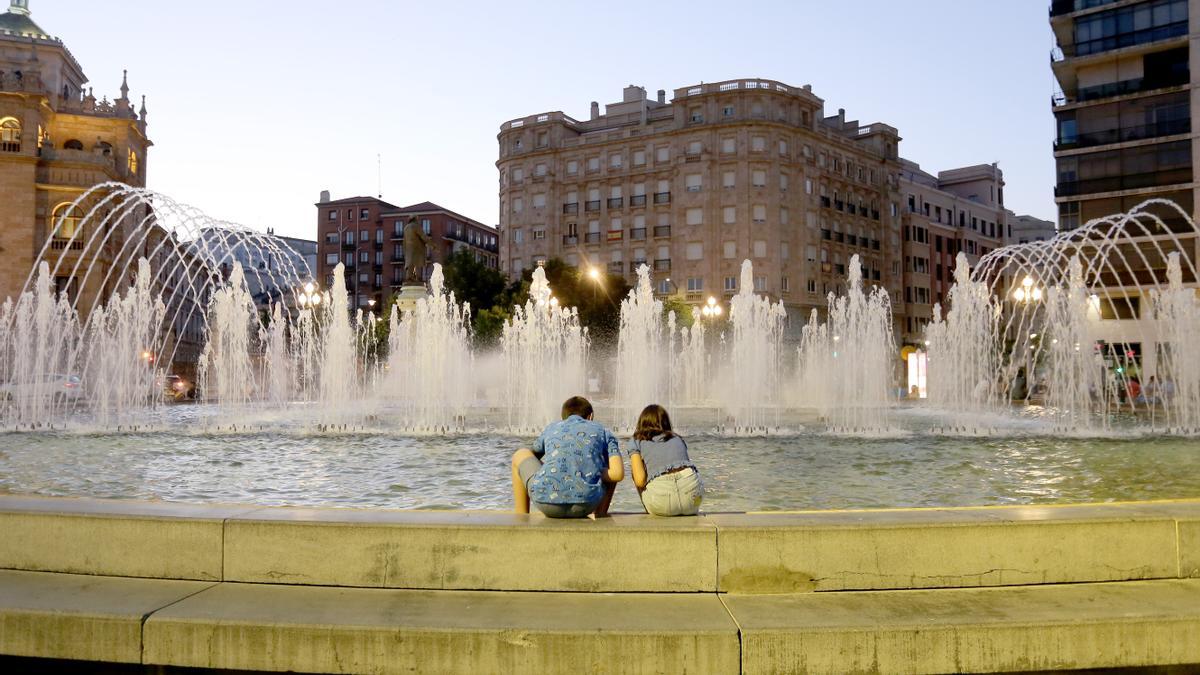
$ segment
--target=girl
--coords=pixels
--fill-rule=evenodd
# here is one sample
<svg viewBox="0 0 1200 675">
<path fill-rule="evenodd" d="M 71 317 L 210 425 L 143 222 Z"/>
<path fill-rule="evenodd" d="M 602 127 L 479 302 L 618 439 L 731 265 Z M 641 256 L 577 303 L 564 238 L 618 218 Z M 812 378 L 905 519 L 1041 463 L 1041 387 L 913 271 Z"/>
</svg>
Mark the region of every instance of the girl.
<svg viewBox="0 0 1200 675">
<path fill-rule="evenodd" d="M 633 480 L 648 513 L 658 516 L 696 515 L 702 499 L 702 487 L 697 470 L 689 458 L 686 444 L 682 438 L 673 432 L 668 412 L 657 404 L 646 407 L 641 414 L 634 432 L 630 458 Z"/>
</svg>

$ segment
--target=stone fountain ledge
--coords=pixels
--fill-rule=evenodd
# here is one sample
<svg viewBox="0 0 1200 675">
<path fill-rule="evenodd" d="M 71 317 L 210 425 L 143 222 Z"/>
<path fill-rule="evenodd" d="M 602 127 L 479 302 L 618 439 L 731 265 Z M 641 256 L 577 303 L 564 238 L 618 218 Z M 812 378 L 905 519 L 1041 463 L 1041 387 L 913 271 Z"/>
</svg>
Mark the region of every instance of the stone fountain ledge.
<svg viewBox="0 0 1200 675">
<path fill-rule="evenodd" d="M 630 672 L 977 671 L 1200 664 L 1200 500 L 1080 505 L 727 514 L 673 520 L 623 514 L 597 522 L 561 521 L 505 513 L 274 508 L 6 496 L 0 507 L 0 655 L 172 666 L 303 672 L 507 671 L 574 672 L 616 669 Z"/>
</svg>

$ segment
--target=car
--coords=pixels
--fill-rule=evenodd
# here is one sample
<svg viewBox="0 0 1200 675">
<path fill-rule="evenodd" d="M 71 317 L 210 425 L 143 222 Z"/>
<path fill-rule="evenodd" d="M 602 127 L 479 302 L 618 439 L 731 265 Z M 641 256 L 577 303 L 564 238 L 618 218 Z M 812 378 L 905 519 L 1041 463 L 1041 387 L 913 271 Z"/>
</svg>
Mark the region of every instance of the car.
<svg viewBox="0 0 1200 675">
<path fill-rule="evenodd" d="M 27 401 L 37 399 L 48 399 L 56 403 L 77 401 L 83 398 L 82 382 L 78 376 L 62 374 L 46 374 L 32 381 L 0 383 L 0 401 Z"/>
<path fill-rule="evenodd" d="M 181 376 L 173 374 L 167 376 L 163 385 L 163 396 L 169 400 L 178 401 L 195 399 L 196 393 L 195 385 L 191 383 Z"/>
</svg>

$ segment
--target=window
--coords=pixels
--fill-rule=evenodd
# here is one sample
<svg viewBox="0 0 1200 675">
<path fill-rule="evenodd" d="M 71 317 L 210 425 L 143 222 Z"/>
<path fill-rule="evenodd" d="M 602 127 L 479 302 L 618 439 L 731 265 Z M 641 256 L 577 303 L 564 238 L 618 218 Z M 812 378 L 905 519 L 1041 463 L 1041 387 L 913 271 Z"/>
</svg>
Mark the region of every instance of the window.
<svg viewBox="0 0 1200 675">
<path fill-rule="evenodd" d="M 765 137 L 759 136 L 753 136 L 751 140 L 751 150 L 754 152 L 761 152 L 765 151 Z"/>
<path fill-rule="evenodd" d="M 325 263 L 330 266 L 336 266 L 339 261 L 339 257 L 337 252 L 326 254 Z"/>
<path fill-rule="evenodd" d="M 567 164 L 566 170 L 568 175 L 574 175 L 578 173 L 578 160 L 569 160 Z"/>
<path fill-rule="evenodd" d="M 778 151 L 781 156 L 787 156 L 789 148 L 786 140 L 778 140 Z"/>
<path fill-rule="evenodd" d="M 332 233 L 327 233 L 325 237 L 325 244 L 336 244 L 340 243 L 340 237 L 338 233 L 334 232 Z"/>
<path fill-rule="evenodd" d="M 377 229 L 376 232 L 375 242 L 381 244 L 384 240 L 384 233 L 383 229 Z"/>
<path fill-rule="evenodd" d="M 545 230 L 541 228 L 537 228 L 532 230 L 532 238 L 535 240 L 545 240 Z"/>
<path fill-rule="evenodd" d="M 701 141 L 691 141 L 688 145 L 687 150 L 687 154 L 692 156 L 699 155 L 702 150 L 702 145 Z"/>
<path fill-rule="evenodd" d="M 633 153 L 633 165 L 638 166 L 642 166 L 646 164 L 646 154 L 644 150 L 638 150 Z"/>
<path fill-rule="evenodd" d="M 670 151 L 668 146 L 664 146 L 656 148 L 656 162 L 664 163 L 669 161 L 669 157 Z"/>
<path fill-rule="evenodd" d="M 619 154 L 614 154 L 609 156 L 609 160 L 610 168 L 617 169 L 622 168 L 622 156 Z"/>
<path fill-rule="evenodd" d="M 512 177 L 513 183 L 519 183 L 523 182 L 523 168 L 514 168 L 512 171 Z"/>
<path fill-rule="evenodd" d="M 788 242 L 782 242 L 780 249 L 780 258 L 785 260 L 789 258 L 790 251 Z"/>
<path fill-rule="evenodd" d="M 806 260 L 809 262 L 816 262 L 816 250 L 815 246 L 809 245 L 806 249 Z"/>
<path fill-rule="evenodd" d="M 330 210 L 327 215 L 327 221 L 337 221 L 338 210 Z"/>
<path fill-rule="evenodd" d="M 727 292 L 735 292 L 737 289 L 737 278 L 733 276 L 725 276 L 724 279 L 724 290 Z"/>
<path fill-rule="evenodd" d="M 600 165 L 600 161 L 599 157 L 592 157 L 588 159 L 588 164 L 587 169 L 592 172 L 599 171 Z"/>
<path fill-rule="evenodd" d="M 368 251 L 361 251 L 359 255 L 359 262 L 364 264 L 370 262 L 370 255 Z"/>
<path fill-rule="evenodd" d="M 754 257 L 759 258 L 763 258 L 767 256 L 766 241 L 762 240 L 756 240 L 753 245 Z"/>
<path fill-rule="evenodd" d="M 364 208 L 360 210 L 359 216 L 359 220 L 368 220 L 370 216 L 369 215 L 369 210 Z"/>
<path fill-rule="evenodd" d="M 723 257 L 726 259 L 732 259 L 736 258 L 736 243 L 731 241 L 729 242 L 723 242 Z"/>
<path fill-rule="evenodd" d="M 130 173 L 135 176 L 139 174 L 139 158 L 137 153 L 132 149 L 128 149 L 127 166 Z"/>
<path fill-rule="evenodd" d="M 523 210 L 523 198 L 519 197 L 513 199 L 512 203 L 513 213 L 521 213 Z"/>
<path fill-rule="evenodd" d="M 523 244 L 523 230 L 518 228 L 512 230 L 512 239 L 515 244 Z"/>
<path fill-rule="evenodd" d="M 735 116 L 735 108 L 732 106 L 724 106 L 722 110 L 722 115 L 727 118 Z"/>
<path fill-rule="evenodd" d="M 806 288 L 807 292 L 812 293 L 816 293 L 816 283 L 814 279 L 808 279 L 806 282 Z"/>
<path fill-rule="evenodd" d="M 545 176 L 547 173 L 547 165 L 544 163 L 540 163 L 535 166 L 535 176 Z"/>
<path fill-rule="evenodd" d="M 789 277 L 782 277 L 781 282 L 781 291 L 784 293 L 789 293 L 790 289 Z"/>
<path fill-rule="evenodd" d="M 687 292 L 703 292 L 703 278 L 697 277 L 689 277 L 687 280 Z"/>
<path fill-rule="evenodd" d="M 766 209 L 765 205 L 753 205 L 753 221 L 756 223 L 766 223 Z"/>
<path fill-rule="evenodd" d="M 763 170 L 756 170 L 752 172 L 752 186 L 758 188 L 762 188 L 766 186 L 766 172 Z"/>
<path fill-rule="evenodd" d="M 657 287 L 657 293 L 661 295 L 669 295 L 671 292 L 671 282 L 665 279 L 658 282 Z"/>
<path fill-rule="evenodd" d="M 789 220 L 789 213 L 787 207 L 780 207 L 779 220 L 781 225 L 787 225 Z"/>
<path fill-rule="evenodd" d="M 727 206 L 723 208 L 723 223 L 726 224 L 731 225 L 736 223 L 736 206 Z"/>
<path fill-rule="evenodd" d="M 701 190 L 702 186 L 702 176 L 699 174 L 688 174 L 685 179 L 686 192 L 697 192 Z"/>
<path fill-rule="evenodd" d="M 431 234 L 431 222 L 429 218 L 424 218 L 420 220 L 423 231 L 426 235 Z"/>
<path fill-rule="evenodd" d="M 356 234 L 354 230 L 352 230 L 345 233 L 345 243 L 351 245 L 355 244 L 356 240 Z"/>
<path fill-rule="evenodd" d="M 703 244 L 698 242 L 687 243 L 685 254 L 687 260 L 703 260 Z"/>
<path fill-rule="evenodd" d="M 544 208 L 546 203 L 546 195 L 543 193 L 539 194 L 535 194 L 533 197 L 533 201 L 532 204 L 534 208 Z"/>
<path fill-rule="evenodd" d="M 10 117 L 0 120 L 0 152 L 10 152 L 17 153 L 21 152 L 21 133 L 22 129 L 21 124 L 17 119 Z"/>
<path fill-rule="evenodd" d="M 779 182 L 780 190 L 784 192 L 788 190 L 789 185 L 789 181 L 788 174 L 784 173 L 780 173 Z"/>
<path fill-rule="evenodd" d="M 686 223 L 689 225 L 699 225 L 703 224 L 703 209 L 699 208 L 689 208 L 686 212 Z"/>
<path fill-rule="evenodd" d="M 736 139 L 731 137 L 722 139 L 721 152 L 724 154 L 732 154 L 736 152 Z"/>
<path fill-rule="evenodd" d="M 689 118 L 691 122 L 696 123 L 700 123 L 704 121 L 704 117 L 701 108 L 697 106 L 690 108 L 689 114 Z"/>
<path fill-rule="evenodd" d="M 540 148 L 544 148 L 548 146 L 548 133 L 544 131 L 537 133 L 536 140 L 536 147 Z"/>
</svg>

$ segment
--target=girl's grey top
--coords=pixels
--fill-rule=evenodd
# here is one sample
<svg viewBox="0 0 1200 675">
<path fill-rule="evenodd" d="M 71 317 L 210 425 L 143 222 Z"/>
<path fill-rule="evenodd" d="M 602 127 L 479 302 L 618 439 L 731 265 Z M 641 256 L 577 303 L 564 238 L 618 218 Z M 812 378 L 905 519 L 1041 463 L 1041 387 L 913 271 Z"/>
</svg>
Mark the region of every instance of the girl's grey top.
<svg viewBox="0 0 1200 675">
<path fill-rule="evenodd" d="M 647 470 L 647 482 L 676 469 L 685 468 L 696 468 L 689 458 L 686 442 L 679 436 L 674 436 L 668 439 L 661 435 L 652 440 L 641 441 L 634 439 L 629 453 L 640 453 Z"/>
</svg>

